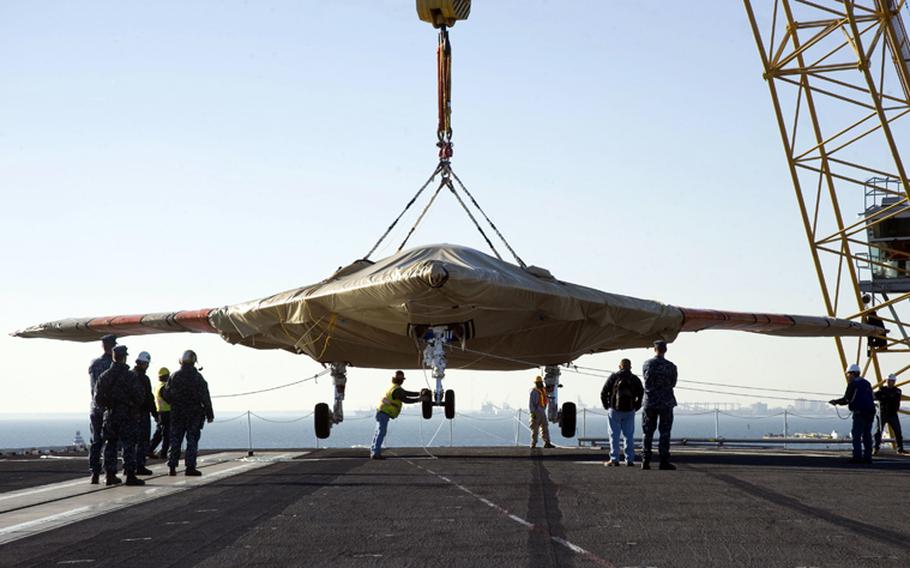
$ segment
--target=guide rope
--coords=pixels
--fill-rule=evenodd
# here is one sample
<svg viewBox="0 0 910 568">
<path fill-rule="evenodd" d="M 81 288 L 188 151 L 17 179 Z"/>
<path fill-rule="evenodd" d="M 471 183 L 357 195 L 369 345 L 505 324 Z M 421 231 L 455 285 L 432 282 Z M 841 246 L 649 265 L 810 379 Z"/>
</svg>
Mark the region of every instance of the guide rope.
<svg viewBox="0 0 910 568">
<path fill-rule="evenodd" d="M 245 396 L 278 390 L 306 382 L 315 380 L 324 375 L 330 372 L 330 369 L 326 369 L 310 377 L 292 382 L 276 386 L 258 390 L 238 393 L 215 395 L 210 396 L 212 399 L 219 398 L 228 398 Z"/>
</svg>

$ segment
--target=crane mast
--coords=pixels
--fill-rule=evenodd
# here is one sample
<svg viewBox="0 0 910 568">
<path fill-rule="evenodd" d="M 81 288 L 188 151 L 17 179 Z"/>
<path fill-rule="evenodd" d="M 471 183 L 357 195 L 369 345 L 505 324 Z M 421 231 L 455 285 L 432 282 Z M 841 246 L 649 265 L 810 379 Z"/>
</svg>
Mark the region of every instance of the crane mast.
<svg viewBox="0 0 910 568">
<path fill-rule="evenodd" d="M 828 315 L 884 325 L 890 329 L 887 340 L 858 341 L 855 346 L 840 338 L 834 339 L 842 367 L 857 360 L 866 376 L 879 385 L 889 373 L 897 373 L 902 385 L 910 374 L 910 330 L 906 323 L 910 314 L 910 182 L 896 139 L 910 135 L 910 45 L 902 17 L 907 11 L 906 0 L 744 0 L 744 5 L 759 52 L 810 252 Z"/>
</svg>

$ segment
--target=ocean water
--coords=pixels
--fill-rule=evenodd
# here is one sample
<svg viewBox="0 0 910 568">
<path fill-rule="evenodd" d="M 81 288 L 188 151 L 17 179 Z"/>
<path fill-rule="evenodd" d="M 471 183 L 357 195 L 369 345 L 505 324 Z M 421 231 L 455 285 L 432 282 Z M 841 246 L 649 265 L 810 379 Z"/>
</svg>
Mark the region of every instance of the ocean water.
<svg viewBox="0 0 910 568">
<path fill-rule="evenodd" d="M 205 449 L 252 449 L 322 447 L 368 447 L 371 441 L 375 424 L 374 413 L 349 413 L 343 423 L 335 426 L 328 440 L 316 440 L 312 416 L 308 413 L 274 413 L 253 411 L 249 415 L 245 412 L 226 413 L 213 423 L 205 426 L 199 446 Z M 522 413 L 520 423 L 517 414 L 494 415 L 475 413 L 464 413 L 449 421 L 437 413 L 432 420 L 423 420 L 416 409 L 409 409 L 389 425 L 386 447 L 493 446 L 528 445 L 527 411 Z M 78 430 L 86 441 L 90 438 L 87 414 L 22 415 L 0 414 L 0 450 L 69 446 Z M 759 438 L 767 434 L 781 435 L 784 431 L 784 416 L 774 415 L 765 417 L 722 413 L 717 416 L 717 430 L 723 438 Z M 829 434 L 833 431 L 846 438 L 850 430 L 849 414 L 835 416 L 803 417 L 791 414 L 787 418 L 789 434 L 813 432 Z M 675 414 L 673 437 L 713 437 L 715 433 L 715 414 Z M 577 436 L 607 436 L 607 420 L 603 410 L 578 410 Z M 551 426 L 552 440 L 559 445 L 573 446 L 578 444 L 577 438 L 566 439 L 559 435 L 558 428 Z M 635 433 L 641 433 L 639 412 Z"/>
</svg>

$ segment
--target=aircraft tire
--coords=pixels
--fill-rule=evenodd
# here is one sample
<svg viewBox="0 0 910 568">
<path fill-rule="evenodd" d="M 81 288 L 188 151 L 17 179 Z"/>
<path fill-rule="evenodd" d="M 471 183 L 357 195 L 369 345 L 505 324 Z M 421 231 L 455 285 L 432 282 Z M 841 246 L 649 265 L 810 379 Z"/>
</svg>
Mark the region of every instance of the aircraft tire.
<svg viewBox="0 0 910 568">
<path fill-rule="evenodd" d="M 455 395 L 454 391 L 450 389 L 445 391 L 444 405 L 445 415 L 446 418 L 452 420 L 455 416 Z"/>
<path fill-rule="evenodd" d="M 424 419 L 431 419 L 433 414 L 433 406 L 432 402 L 428 400 L 425 400 L 421 402 L 422 411 L 422 415 Z"/>
<path fill-rule="evenodd" d="M 325 439 L 329 438 L 331 427 L 331 416 L 328 404 L 326 403 L 319 403 L 315 406 L 314 413 L 314 427 L 317 438 L 321 439 Z"/>
<path fill-rule="evenodd" d="M 565 438 L 571 438 L 575 436 L 576 432 L 576 404 L 571 402 L 565 402 L 562 407 L 560 428 L 561 426 L 561 435 Z"/>
</svg>

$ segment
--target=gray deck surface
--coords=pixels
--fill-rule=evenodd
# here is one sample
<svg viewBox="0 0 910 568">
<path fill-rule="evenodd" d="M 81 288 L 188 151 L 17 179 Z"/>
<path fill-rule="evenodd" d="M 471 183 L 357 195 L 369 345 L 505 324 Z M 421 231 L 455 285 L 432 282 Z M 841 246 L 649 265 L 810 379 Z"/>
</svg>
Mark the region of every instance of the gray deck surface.
<svg viewBox="0 0 910 568">
<path fill-rule="evenodd" d="M 910 525 L 906 521 L 906 492 L 910 461 L 892 456 L 866 468 L 845 465 L 845 455 L 820 452 L 806 456 L 782 451 L 680 450 L 674 456 L 678 472 L 602 467 L 600 451 L 561 448 L 543 453 L 514 448 L 435 448 L 389 450 L 387 461 L 367 461 L 365 450 L 313 450 L 301 459 L 275 464 L 0 546 L 0 566 L 383 566 L 850 566 L 910 566 Z M 41 484 L 61 480 L 63 466 L 40 461 L 0 461 L 0 487 L 7 492 L 32 466 Z M 76 477 L 84 472 L 84 464 L 68 461 Z"/>
</svg>

